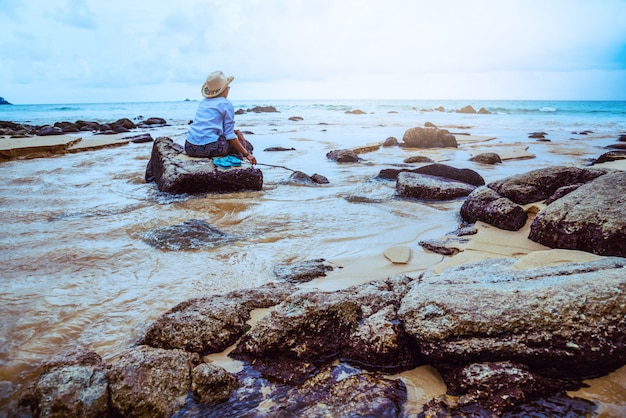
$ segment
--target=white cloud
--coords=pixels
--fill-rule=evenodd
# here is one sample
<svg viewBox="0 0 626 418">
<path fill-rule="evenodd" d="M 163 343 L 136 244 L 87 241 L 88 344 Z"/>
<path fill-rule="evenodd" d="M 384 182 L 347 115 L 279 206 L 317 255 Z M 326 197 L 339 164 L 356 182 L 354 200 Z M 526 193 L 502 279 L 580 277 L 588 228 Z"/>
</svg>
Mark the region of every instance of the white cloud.
<svg viewBox="0 0 626 418">
<path fill-rule="evenodd" d="M 167 100 L 197 98 L 199 87 L 207 73 L 219 68 L 237 77 L 233 97 L 250 98 L 520 98 L 593 98 L 626 99 L 623 77 L 626 66 L 626 3 L 622 0 L 601 0 L 593 2 L 578 0 L 479 0 L 469 1 L 361 0 L 183 0 L 179 1 L 73 0 L 50 2 L 46 0 L 4 0 L 0 5 L 0 24 L 4 31 L 0 44 L 0 94 L 17 103 L 86 101 Z"/>
</svg>

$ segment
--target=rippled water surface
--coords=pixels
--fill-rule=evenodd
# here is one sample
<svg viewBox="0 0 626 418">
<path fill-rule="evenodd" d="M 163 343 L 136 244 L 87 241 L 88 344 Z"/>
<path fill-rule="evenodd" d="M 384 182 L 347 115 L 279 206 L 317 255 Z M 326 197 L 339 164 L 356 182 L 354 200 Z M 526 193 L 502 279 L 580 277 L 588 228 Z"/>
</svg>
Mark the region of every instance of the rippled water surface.
<svg viewBox="0 0 626 418">
<path fill-rule="evenodd" d="M 539 116 L 465 115 L 436 112 L 420 112 L 404 105 L 393 108 L 366 108 L 366 115 L 345 115 L 346 106 L 321 111 L 310 104 L 298 107 L 294 105 L 276 114 L 244 115 L 236 117 L 241 130 L 248 130 L 259 162 L 328 177 L 330 185 L 311 187 L 287 183 L 291 171 L 285 168 L 262 166 L 264 181 L 263 191 L 177 197 L 159 192 L 155 185 L 143 181 L 152 144 L 131 144 L 121 147 L 39 159 L 0 163 L 0 213 L 3 229 L 0 239 L 0 412 L 15 406 L 15 394 L 30 381 L 37 366 L 52 355 L 82 343 L 109 361 L 139 338 L 148 324 L 174 305 L 189 298 L 257 286 L 273 280 L 274 265 L 323 257 L 341 269 L 310 285 L 331 290 L 399 273 L 423 270 L 441 261 L 441 256 L 423 253 L 417 241 L 440 236 L 457 228 L 461 201 L 430 203 L 396 198 L 395 183 L 374 179 L 381 169 L 400 165 L 407 156 L 421 154 L 450 165 L 475 169 L 488 181 L 552 164 L 585 164 L 605 151 L 602 147 L 612 142 L 626 127 L 625 116 L 587 120 L 555 115 L 547 108 Z M 325 158 L 328 151 L 379 142 L 392 135 L 400 139 L 407 128 L 421 125 L 430 120 L 455 132 L 496 136 L 490 143 L 522 141 L 537 158 L 511 161 L 492 167 L 469 162 L 469 149 L 463 145 L 456 149 L 418 151 L 391 147 L 364 154 L 359 164 L 337 164 Z M 153 228 L 178 224 L 191 218 L 205 221 L 236 239 L 216 247 L 185 251 L 157 250 L 141 238 Z M 605 417 L 626 411 L 626 379 L 623 369 L 596 382 L 584 395 L 598 402 Z M 409 265 L 390 265 L 382 254 L 385 249 L 399 244 L 413 248 L 413 259 Z M 187 127 L 181 122 L 151 132 L 153 136 L 166 135 L 182 144 Z M 529 140 L 526 133 L 538 130 L 549 132 L 550 144 Z M 262 150 L 272 146 L 293 147 L 295 151 L 267 153 Z M 572 131 L 593 128 L 594 135 L 572 136 Z M 302 122 L 287 121 L 289 116 L 303 116 Z"/>
</svg>

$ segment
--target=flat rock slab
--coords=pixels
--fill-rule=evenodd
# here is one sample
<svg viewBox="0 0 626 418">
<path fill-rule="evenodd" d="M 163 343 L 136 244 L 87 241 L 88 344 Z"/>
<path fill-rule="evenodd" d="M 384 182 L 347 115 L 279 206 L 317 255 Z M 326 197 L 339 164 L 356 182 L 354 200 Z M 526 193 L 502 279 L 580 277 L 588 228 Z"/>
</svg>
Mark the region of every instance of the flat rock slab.
<svg viewBox="0 0 626 418">
<path fill-rule="evenodd" d="M 241 167 L 235 167 L 224 169 L 216 167 L 210 158 L 191 158 L 185 155 L 181 146 L 175 143 L 168 137 L 159 137 L 154 142 L 151 157 L 146 168 L 145 178 L 147 182 L 156 182 L 159 191 L 178 194 L 186 193 L 229 192 L 247 190 L 262 190 L 263 176 L 262 171 L 244 163 Z"/>
<path fill-rule="evenodd" d="M 0 161 L 6 161 L 16 159 L 29 159 L 45 157 L 61 154 L 94 150 L 124 145 L 129 144 L 129 139 L 125 139 L 123 135 L 118 135 L 99 136 L 86 138 L 68 135 L 39 136 L 28 138 L 6 138 L 0 139 Z"/>
<path fill-rule="evenodd" d="M 498 154 L 503 161 L 507 160 L 524 159 L 531 159 L 536 157 L 535 154 L 528 152 L 529 145 L 519 143 L 514 143 L 510 144 L 488 144 L 472 145 L 468 151 L 471 157 L 488 152 Z"/>
<path fill-rule="evenodd" d="M 404 246 L 396 246 L 398 247 L 393 247 L 386 249 L 383 253 L 386 258 L 390 261 L 395 264 L 407 264 L 411 257 L 412 252 L 411 248 Z"/>
</svg>

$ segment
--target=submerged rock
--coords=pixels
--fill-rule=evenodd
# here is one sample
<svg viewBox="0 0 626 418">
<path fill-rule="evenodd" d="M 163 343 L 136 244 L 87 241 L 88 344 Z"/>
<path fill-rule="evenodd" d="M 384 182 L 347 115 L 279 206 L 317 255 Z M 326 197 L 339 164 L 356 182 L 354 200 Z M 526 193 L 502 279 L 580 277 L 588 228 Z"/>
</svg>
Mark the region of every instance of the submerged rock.
<svg viewBox="0 0 626 418">
<path fill-rule="evenodd" d="M 261 170 L 251 167 L 243 168 L 217 169 L 210 158 L 185 158 L 182 147 L 167 137 L 159 137 L 154 142 L 151 157 L 146 167 L 145 180 L 149 182 L 155 181 L 160 191 L 172 193 L 195 193 L 218 192 L 228 192 L 244 190 L 261 190 L 263 183 L 263 175 Z"/>
<path fill-rule="evenodd" d="M 379 172 L 378 178 L 387 179 L 396 179 L 400 172 L 408 172 L 435 176 L 455 180 L 475 186 L 480 186 L 486 184 L 483 178 L 480 174 L 473 170 L 465 168 L 461 169 L 443 164 L 437 163 L 424 166 L 414 169 L 384 169 Z"/>
<path fill-rule="evenodd" d="M 330 160 L 342 163 L 349 162 L 358 162 L 360 159 L 356 153 L 352 150 L 348 149 L 344 149 L 340 150 L 333 150 L 327 153 L 326 156 Z"/>
<path fill-rule="evenodd" d="M 444 200 L 453 199 L 469 195 L 476 187 L 459 181 L 430 175 L 406 172 L 401 172 L 397 178 L 396 187 L 397 195 L 419 199 L 436 200 Z"/>
<path fill-rule="evenodd" d="M 274 268 L 274 275 L 280 280 L 297 283 L 307 282 L 316 278 L 326 276 L 326 271 L 332 271 L 333 267 L 323 259 L 317 259 L 313 260 L 308 260 L 297 263 L 288 263 L 276 265 Z"/>
<path fill-rule="evenodd" d="M 155 228 L 147 232 L 143 236 L 143 240 L 150 245 L 156 248 L 175 251 L 180 250 L 188 250 L 213 247 L 235 240 L 233 236 L 226 234 L 215 227 L 202 220 L 192 219 L 180 224 Z"/>
</svg>

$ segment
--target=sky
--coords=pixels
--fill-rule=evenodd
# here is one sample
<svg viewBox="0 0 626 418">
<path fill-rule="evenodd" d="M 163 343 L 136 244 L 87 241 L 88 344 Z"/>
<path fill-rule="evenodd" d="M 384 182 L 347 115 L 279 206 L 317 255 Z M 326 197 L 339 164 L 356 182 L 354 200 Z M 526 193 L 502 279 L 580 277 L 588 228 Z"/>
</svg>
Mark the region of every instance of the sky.
<svg viewBox="0 0 626 418">
<path fill-rule="evenodd" d="M 0 96 L 15 104 L 39 104 L 201 100 L 200 88 L 208 74 L 218 69 L 235 77 L 229 97 L 234 100 L 374 99 L 567 100 L 626 100 L 626 0 L 188 0 L 0 0 Z"/>
</svg>

